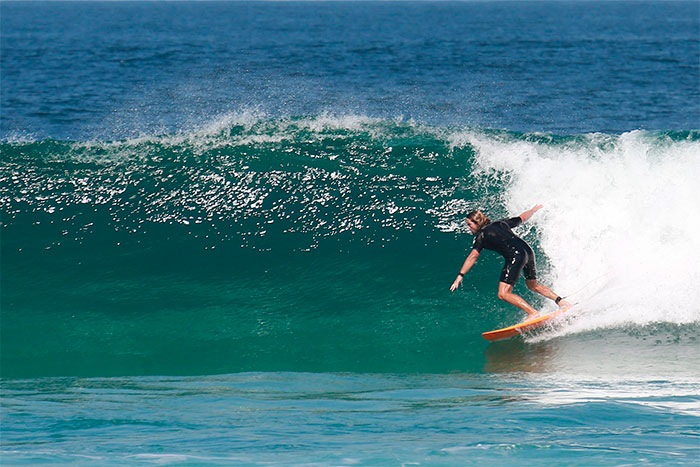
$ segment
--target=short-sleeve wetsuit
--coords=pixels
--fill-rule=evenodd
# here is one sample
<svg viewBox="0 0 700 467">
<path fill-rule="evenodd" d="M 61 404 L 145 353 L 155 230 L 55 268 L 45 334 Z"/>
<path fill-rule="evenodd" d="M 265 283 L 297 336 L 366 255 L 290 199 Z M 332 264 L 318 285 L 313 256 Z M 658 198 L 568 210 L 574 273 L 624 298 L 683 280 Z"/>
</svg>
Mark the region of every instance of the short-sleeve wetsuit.
<svg viewBox="0 0 700 467">
<path fill-rule="evenodd" d="M 475 235 L 473 249 L 480 252 L 484 248 L 495 251 L 503 256 L 506 261 L 499 281 L 512 285 L 516 283 L 523 269 L 527 280 L 536 279 L 536 273 L 535 254 L 529 245 L 510 230 L 523 222 L 519 216 L 495 221 L 481 228 Z"/>
</svg>

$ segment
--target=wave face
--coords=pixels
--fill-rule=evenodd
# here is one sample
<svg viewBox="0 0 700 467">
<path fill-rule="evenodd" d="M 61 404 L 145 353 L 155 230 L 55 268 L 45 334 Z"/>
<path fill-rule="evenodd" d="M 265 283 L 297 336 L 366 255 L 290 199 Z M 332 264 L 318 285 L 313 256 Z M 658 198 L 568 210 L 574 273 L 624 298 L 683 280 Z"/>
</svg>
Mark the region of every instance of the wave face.
<svg viewBox="0 0 700 467">
<path fill-rule="evenodd" d="M 495 254 L 485 254 L 468 276 L 462 293 L 450 294 L 448 288 L 472 243 L 463 223 L 465 213 L 479 206 L 495 218 L 515 215 L 537 202 L 546 206 L 517 232 L 536 248 L 541 279 L 581 304 L 571 323 L 533 339 L 548 341 L 555 335 L 589 336 L 615 332 L 636 340 L 640 333 L 690 345 L 700 323 L 698 258 L 700 221 L 695 205 L 700 189 L 688 176 L 700 170 L 700 133 L 694 131 L 561 136 L 456 127 L 441 127 L 358 116 L 322 116 L 273 119 L 247 113 L 224 116 L 195 131 L 115 141 L 7 141 L 1 144 L 0 201 L 2 208 L 2 370 L 5 375 L 205 374 L 247 370 L 358 371 L 483 371 L 489 364 L 479 332 L 518 320 L 518 313 L 495 299 L 495 286 L 502 262 Z M 552 307 L 518 286 L 524 296 L 546 310 Z"/>
</svg>

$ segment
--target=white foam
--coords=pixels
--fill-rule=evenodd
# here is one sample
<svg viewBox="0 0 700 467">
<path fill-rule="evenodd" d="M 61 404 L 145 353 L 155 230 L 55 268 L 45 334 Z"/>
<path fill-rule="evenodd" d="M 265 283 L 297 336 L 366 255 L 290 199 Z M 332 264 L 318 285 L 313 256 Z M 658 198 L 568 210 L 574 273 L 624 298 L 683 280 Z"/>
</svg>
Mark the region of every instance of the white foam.
<svg viewBox="0 0 700 467">
<path fill-rule="evenodd" d="M 477 133 L 463 133 L 455 139 L 456 144 L 467 142 L 476 150 L 477 174 L 487 179 L 497 173 L 505 174 L 510 178 L 502 202 L 509 213 L 516 215 L 538 202 L 546 206 L 531 219 L 539 234 L 540 254 L 546 253 L 551 265 L 548 279 L 560 294 L 571 293 L 593 281 L 574 297 L 586 313 L 577 323 L 578 330 L 619 325 L 623 323 L 645 324 L 656 322 L 687 323 L 700 321 L 700 212 L 697 204 L 700 200 L 700 143 L 691 141 L 673 142 L 656 134 L 636 131 L 616 136 L 595 134 L 562 143 L 528 141 L 521 138 L 495 137 Z"/>
</svg>

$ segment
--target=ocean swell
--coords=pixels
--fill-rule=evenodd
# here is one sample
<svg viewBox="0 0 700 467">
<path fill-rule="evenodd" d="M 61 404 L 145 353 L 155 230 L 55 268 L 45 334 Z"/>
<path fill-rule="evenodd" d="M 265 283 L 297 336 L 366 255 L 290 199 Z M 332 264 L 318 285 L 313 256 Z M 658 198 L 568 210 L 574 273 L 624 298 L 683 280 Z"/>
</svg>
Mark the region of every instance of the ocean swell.
<svg viewBox="0 0 700 467">
<path fill-rule="evenodd" d="M 700 194 L 688 175 L 698 171 L 699 132 L 600 134 L 560 136 L 458 127 L 436 127 L 401 121 L 326 116 L 268 119 L 253 115 L 227 116 L 195 131 L 117 141 L 6 141 L 1 145 L 0 202 L 2 209 L 2 371 L 10 375 L 75 374 L 187 374 L 269 370 L 334 371 L 453 371 L 479 367 L 484 342 L 479 333 L 520 319 L 518 311 L 495 299 L 496 280 L 503 261 L 487 252 L 467 277 L 462 291 L 452 294 L 447 290 L 472 242 L 462 221 L 469 210 L 482 207 L 494 218 L 516 215 L 537 202 L 546 207 L 517 231 L 537 250 L 539 278 L 579 304 L 567 322 L 536 337 L 540 341 L 571 333 L 583 336 L 656 329 L 668 339 L 689 338 L 676 327 L 700 322 L 698 308 L 698 221 L 693 204 Z M 518 285 L 516 290 L 545 311 L 554 306 Z"/>
</svg>

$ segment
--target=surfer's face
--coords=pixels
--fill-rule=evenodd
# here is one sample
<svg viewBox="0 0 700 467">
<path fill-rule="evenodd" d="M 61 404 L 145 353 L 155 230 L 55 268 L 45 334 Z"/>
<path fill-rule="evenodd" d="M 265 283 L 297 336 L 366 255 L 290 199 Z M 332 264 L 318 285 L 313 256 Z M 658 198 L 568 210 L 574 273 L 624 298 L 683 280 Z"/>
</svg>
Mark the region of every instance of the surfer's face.
<svg viewBox="0 0 700 467">
<path fill-rule="evenodd" d="M 475 222 L 468 218 L 467 217 L 466 221 L 469 229 L 472 234 L 476 233 L 478 230 L 478 226 Z"/>
</svg>

